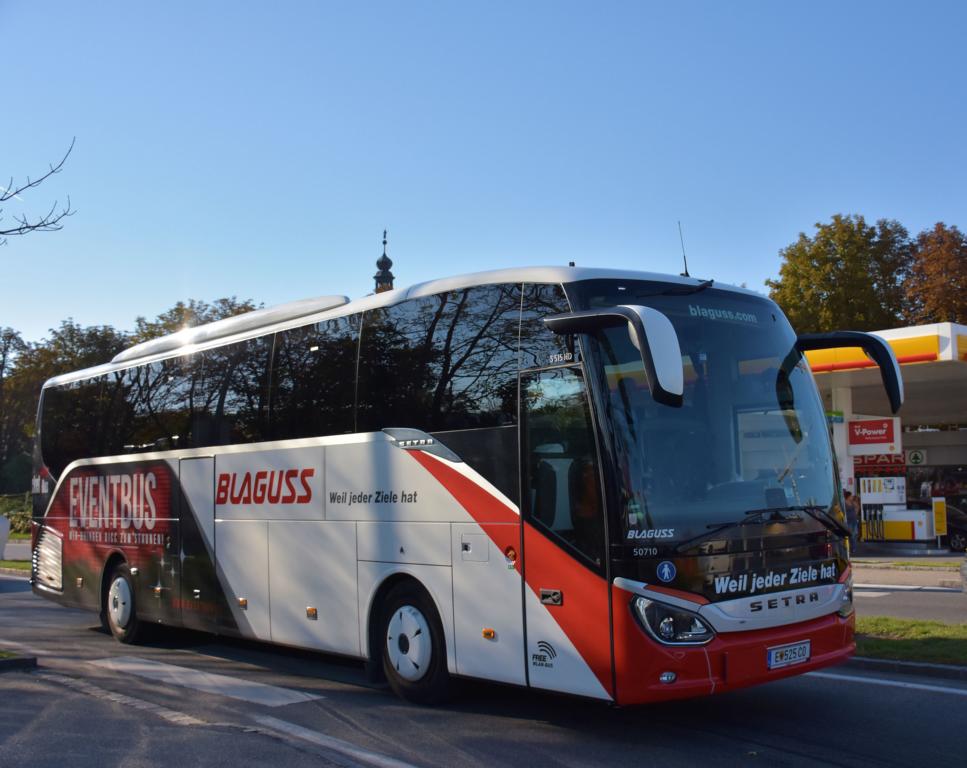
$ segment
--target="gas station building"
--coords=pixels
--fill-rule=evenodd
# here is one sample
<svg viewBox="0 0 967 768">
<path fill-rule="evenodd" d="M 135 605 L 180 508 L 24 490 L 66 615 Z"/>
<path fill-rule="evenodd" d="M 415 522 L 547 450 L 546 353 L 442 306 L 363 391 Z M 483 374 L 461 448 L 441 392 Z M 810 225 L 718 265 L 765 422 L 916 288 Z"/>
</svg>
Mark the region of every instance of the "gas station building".
<svg viewBox="0 0 967 768">
<path fill-rule="evenodd" d="M 945 499 L 947 503 L 967 512 L 967 325 L 940 323 L 873 332 L 890 344 L 899 363 L 905 390 L 905 402 L 893 419 L 878 367 L 858 348 L 842 348 L 806 352 L 832 426 L 833 440 L 844 490 L 859 493 L 863 505 L 865 538 L 907 541 L 936 541 L 944 508 L 934 505 L 935 513 L 929 511 L 931 499 Z"/>
</svg>

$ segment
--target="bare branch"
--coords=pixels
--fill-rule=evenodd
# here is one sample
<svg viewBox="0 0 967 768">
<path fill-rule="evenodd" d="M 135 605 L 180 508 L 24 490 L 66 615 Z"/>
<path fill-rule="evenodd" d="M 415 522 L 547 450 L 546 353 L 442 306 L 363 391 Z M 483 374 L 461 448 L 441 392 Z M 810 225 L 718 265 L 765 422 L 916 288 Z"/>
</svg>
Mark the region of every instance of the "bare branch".
<svg viewBox="0 0 967 768">
<path fill-rule="evenodd" d="M 0 203 L 8 201 L 28 189 L 39 186 L 44 181 L 51 176 L 60 172 L 73 149 L 77 137 L 74 137 L 67 151 L 60 161 L 55 165 L 49 165 L 49 171 L 37 179 L 32 181 L 28 175 L 26 183 L 16 188 L 12 188 L 13 180 L 11 176 L 10 185 L 0 195 Z"/>
<path fill-rule="evenodd" d="M 18 236 L 37 231 L 56 231 L 63 228 L 62 220 L 74 214 L 69 195 L 66 206 L 60 209 L 56 200 L 48 212 L 38 218 L 30 219 L 26 214 L 14 215 L 15 226 L 0 230 L 0 245 L 6 244 L 6 236 Z M 60 161 L 49 166 L 49 170 L 39 178 L 33 180 L 28 176 L 25 183 L 15 187 L 12 177 L 7 187 L 0 187 L 0 204 L 14 199 L 21 200 L 20 194 L 27 190 L 37 187 L 50 177 L 60 172 L 72 151 L 76 140 L 76 136 L 72 141 L 67 151 Z"/>
</svg>

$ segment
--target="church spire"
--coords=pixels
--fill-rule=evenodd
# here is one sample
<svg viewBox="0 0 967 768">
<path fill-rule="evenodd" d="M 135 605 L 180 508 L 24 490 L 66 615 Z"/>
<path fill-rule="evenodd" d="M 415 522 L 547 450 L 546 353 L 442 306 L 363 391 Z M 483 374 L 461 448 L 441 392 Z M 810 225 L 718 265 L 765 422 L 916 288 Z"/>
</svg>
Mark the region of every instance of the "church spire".
<svg viewBox="0 0 967 768">
<path fill-rule="evenodd" d="M 388 256 L 386 251 L 387 247 L 387 230 L 384 229 L 382 242 L 383 248 L 383 253 L 376 263 L 376 265 L 379 271 L 374 275 L 375 285 L 375 292 L 380 293 L 393 289 L 394 276 L 390 270 L 393 264 L 392 260 Z"/>
</svg>

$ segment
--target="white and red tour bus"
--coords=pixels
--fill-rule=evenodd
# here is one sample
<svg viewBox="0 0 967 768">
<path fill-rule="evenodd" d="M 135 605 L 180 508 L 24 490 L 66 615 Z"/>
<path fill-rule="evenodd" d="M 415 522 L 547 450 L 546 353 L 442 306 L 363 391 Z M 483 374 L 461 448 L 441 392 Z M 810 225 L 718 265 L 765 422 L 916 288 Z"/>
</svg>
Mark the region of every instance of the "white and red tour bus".
<svg viewBox="0 0 967 768">
<path fill-rule="evenodd" d="M 106 364 L 47 381 L 39 405 L 34 480 L 33 589 L 54 602 L 96 610 L 119 641 L 132 643 L 149 623 L 179 626 L 364 659 L 404 698 L 429 703 L 445 695 L 451 677 L 479 678 L 628 704 L 724 692 L 841 662 L 855 649 L 848 541 L 838 476 L 824 410 L 803 350 L 837 346 L 861 347 L 879 364 L 894 411 L 902 401 L 902 383 L 890 347 L 874 336 L 852 332 L 797 337 L 776 304 L 753 292 L 691 278 L 599 269 L 542 267 L 503 270 L 445 279 L 356 299 L 325 297 L 257 311 L 133 346 Z"/>
</svg>

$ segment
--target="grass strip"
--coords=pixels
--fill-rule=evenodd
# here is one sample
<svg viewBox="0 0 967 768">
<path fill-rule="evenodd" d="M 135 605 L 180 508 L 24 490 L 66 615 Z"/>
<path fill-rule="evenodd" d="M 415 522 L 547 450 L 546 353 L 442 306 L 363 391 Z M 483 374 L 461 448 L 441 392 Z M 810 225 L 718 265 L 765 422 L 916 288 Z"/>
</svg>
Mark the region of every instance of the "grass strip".
<svg viewBox="0 0 967 768">
<path fill-rule="evenodd" d="M 0 650 L 0 659 L 12 658 L 17 654 L 15 654 L 11 652 Z"/>
<path fill-rule="evenodd" d="M 32 534 L 28 533 L 24 533 L 12 532 L 9 535 L 9 540 L 30 540 Z"/>
<path fill-rule="evenodd" d="M 857 656 L 904 661 L 937 663 L 967 666 L 967 624 L 947 624 L 942 622 L 873 616 L 875 617 L 857 617 L 856 630 Z"/>
<path fill-rule="evenodd" d="M 961 563 L 957 562 L 934 562 L 912 561 L 894 561 L 891 565 L 902 568 L 914 568 L 952 570 L 956 571 L 960 569 Z"/>
<path fill-rule="evenodd" d="M 955 571 L 960 569 L 961 561 L 954 562 L 949 560 L 940 562 L 916 561 L 873 560 L 854 559 L 850 562 L 860 567 L 881 568 L 921 569 L 928 570 L 948 570 Z"/>
<path fill-rule="evenodd" d="M 30 572 L 31 564 L 29 560 L 0 560 L 0 568 L 7 568 L 26 571 L 24 572 Z"/>
</svg>

